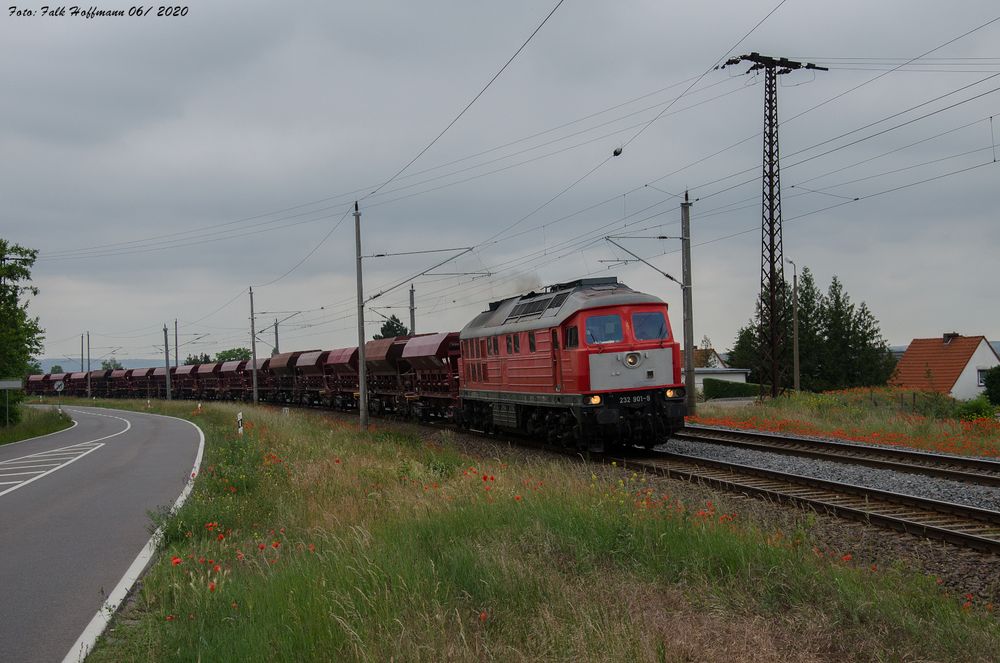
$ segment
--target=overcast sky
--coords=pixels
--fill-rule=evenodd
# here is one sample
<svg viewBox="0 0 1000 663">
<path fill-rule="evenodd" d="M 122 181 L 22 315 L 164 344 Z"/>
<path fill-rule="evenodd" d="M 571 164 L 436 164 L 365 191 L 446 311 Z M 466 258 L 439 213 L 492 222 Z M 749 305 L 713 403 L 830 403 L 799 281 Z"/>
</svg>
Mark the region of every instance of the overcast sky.
<svg viewBox="0 0 1000 663">
<path fill-rule="evenodd" d="M 611 276 L 669 301 L 677 334 L 681 331 L 680 289 L 647 267 L 600 262 L 625 255 L 602 240 L 604 234 L 679 235 L 679 193 L 691 189 L 696 343 L 705 335 L 724 351 L 751 315 L 760 275 L 760 182 L 763 76 L 746 74 L 747 64 L 709 71 L 722 57 L 753 51 L 817 62 L 829 72 L 796 71 L 779 79 L 785 255 L 813 271 L 822 289 L 837 274 L 854 302 L 867 301 L 892 345 L 949 331 L 1000 337 L 996 294 L 999 190 L 991 116 L 1000 112 L 1000 20 L 927 53 L 998 17 L 996 2 L 786 2 L 740 43 L 778 0 L 707 3 L 565 1 L 514 61 L 445 135 L 394 181 L 367 197 L 429 144 L 496 73 L 552 9 L 556 1 L 315 3 L 200 0 L 182 17 L 83 18 L 4 15 L 0 20 L 0 237 L 41 251 L 33 274 L 40 293 L 31 305 L 47 332 L 46 357 L 79 356 L 79 333 L 90 329 L 94 358 L 112 351 L 120 358 L 155 357 L 164 322 L 180 319 L 182 355 L 249 344 L 247 286 L 254 285 L 259 328 L 304 310 L 280 325 L 282 350 L 356 345 L 353 201 L 361 197 L 364 254 L 471 247 L 475 250 L 415 281 L 418 331 L 459 329 L 492 300 L 579 276 Z M 365 260 L 365 292 L 370 296 L 449 257 L 447 252 Z M 680 278 L 679 241 L 619 240 Z M 373 300 L 369 308 L 407 306 L 408 285 Z M 367 311 L 372 334 L 384 314 L 407 318 L 405 307 Z M 99 7 L 129 10 L 127 2 Z M 41 3 L 16 5 L 38 12 Z"/>
</svg>

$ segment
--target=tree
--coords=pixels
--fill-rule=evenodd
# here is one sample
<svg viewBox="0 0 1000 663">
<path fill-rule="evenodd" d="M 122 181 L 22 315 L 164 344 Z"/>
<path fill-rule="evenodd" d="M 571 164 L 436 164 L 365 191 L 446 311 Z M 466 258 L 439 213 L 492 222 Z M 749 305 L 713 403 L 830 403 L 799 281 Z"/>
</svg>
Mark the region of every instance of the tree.
<svg viewBox="0 0 1000 663">
<path fill-rule="evenodd" d="M 808 267 L 803 267 L 798 286 L 798 315 L 800 374 L 800 387 L 805 390 L 815 391 L 821 388 L 818 383 L 820 378 L 820 361 L 823 343 L 823 296 L 816 284 L 812 273 Z"/>
<path fill-rule="evenodd" d="M 31 270 L 37 255 L 37 251 L 0 239 L 0 376 L 20 377 L 27 374 L 40 372 L 40 368 L 32 358 L 41 352 L 44 334 L 37 317 L 32 317 L 27 313 L 31 298 L 38 295 L 38 289 L 30 285 Z M 23 398 L 23 392 L 15 391 L 9 394 L 11 424 L 16 422 L 21 418 L 17 405 Z"/>
<path fill-rule="evenodd" d="M 221 351 L 215 355 L 215 362 L 237 361 L 248 360 L 253 356 L 249 348 L 239 347 Z"/>
<path fill-rule="evenodd" d="M 125 368 L 116 358 L 111 358 L 106 360 L 102 360 L 101 365 L 101 370 L 121 370 Z"/>
<path fill-rule="evenodd" d="M 187 356 L 184 361 L 184 365 L 191 365 L 211 363 L 212 360 L 209 354 L 205 353 L 197 354 L 190 355 Z"/>
<path fill-rule="evenodd" d="M 878 320 L 864 302 L 854 305 L 839 279 L 834 276 L 825 296 L 821 293 L 810 270 L 804 266 L 799 281 L 798 304 L 800 372 L 801 389 L 816 391 L 839 388 L 884 384 L 892 372 L 895 362 L 880 329 Z M 753 319 L 740 329 L 730 356 L 730 366 L 752 369 L 750 381 L 766 382 L 770 377 L 760 375 L 763 353 L 758 332 L 762 307 L 758 298 Z M 782 358 L 783 365 L 790 368 L 792 364 L 791 324 Z M 785 314 L 789 323 L 792 318 L 790 295 L 785 297 L 790 309 Z M 786 369 L 784 383 L 786 387 L 791 385 L 791 373 Z"/>
<path fill-rule="evenodd" d="M 1000 405 L 1000 365 L 987 370 L 985 377 L 985 393 L 991 404 L 996 405 Z"/>
<path fill-rule="evenodd" d="M 54 364 L 50 369 L 50 373 L 55 374 L 60 374 L 65 372 L 62 366 L 58 364 Z"/>
<path fill-rule="evenodd" d="M 407 336 L 410 331 L 406 328 L 394 313 L 383 323 L 379 333 L 372 337 L 376 340 L 386 338 L 391 338 L 401 336 Z"/>
</svg>

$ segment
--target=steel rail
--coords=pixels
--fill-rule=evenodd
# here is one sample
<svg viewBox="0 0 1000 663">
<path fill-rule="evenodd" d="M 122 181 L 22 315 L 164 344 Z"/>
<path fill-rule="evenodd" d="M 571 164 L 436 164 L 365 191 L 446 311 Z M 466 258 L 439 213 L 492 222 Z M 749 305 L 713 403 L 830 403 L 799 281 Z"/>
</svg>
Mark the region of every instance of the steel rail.
<svg viewBox="0 0 1000 663">
<path fill-rule="evenodd" d="M 738 464 L 658 451 L 654 458 L 617 458 L 621 463 L 665 476 L 699 482 L 716 488 L 808 507 L 816 510 L 902 532 L 944 541 L 989 553 L 1000 554 L 1000 512 L 957 504 Z"/>
<path fill-rule="evenodd" d="M 894 448 L 867 445 L 831 440 L 822 440 L 750 431 L 687 426 L 673 436 L 678 439 L 724 445 L 812 458 L 920 474 L 953 480 L 1000 487 L 1000 462 L 993 460 Z"/>
</svg>

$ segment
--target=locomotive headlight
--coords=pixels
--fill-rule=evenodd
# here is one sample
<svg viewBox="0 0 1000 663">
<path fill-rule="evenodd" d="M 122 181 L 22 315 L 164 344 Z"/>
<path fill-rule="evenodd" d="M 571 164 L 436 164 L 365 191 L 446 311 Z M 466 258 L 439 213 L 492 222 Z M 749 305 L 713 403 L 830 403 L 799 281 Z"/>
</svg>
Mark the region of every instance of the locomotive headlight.
<svg viewBox="0 0 1000 663">
<path fill-rule="evenodd" d="M 630 352 L 625 355 L 625 362 L 626 366 L 631 367 L 635 367 L 640 363 L 641 357 L 640 353 L 634 352 Z"/>
<path fill-rule="evenodd" d="M 665 390 L 665 398 L 676 398 L 683 397 L 685 392 L 683 388 L 669 388 Z"/>
<path fill-rule="evenodd" d="M 602 402 L 602 397 L 595 394 L 587 397 L 587 403 L 590 405 L 600 405 Z"/>
</svg>

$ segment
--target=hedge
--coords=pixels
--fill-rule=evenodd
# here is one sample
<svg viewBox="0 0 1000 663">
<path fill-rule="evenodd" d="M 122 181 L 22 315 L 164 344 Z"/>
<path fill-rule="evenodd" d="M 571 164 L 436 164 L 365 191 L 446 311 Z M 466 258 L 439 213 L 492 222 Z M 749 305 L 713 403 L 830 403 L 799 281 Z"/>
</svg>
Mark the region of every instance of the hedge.
<svg viewBox="0 0 1000 663">
<path fill-rule="evenodd" d="M 703 391 L 705 400 L 709 400 L 717 398 L 757 397 L 760 393 L 761 385 L 754 383 L 742 383 L 709 378 L 705 378 L 703 384 Z"/>
</svg>

